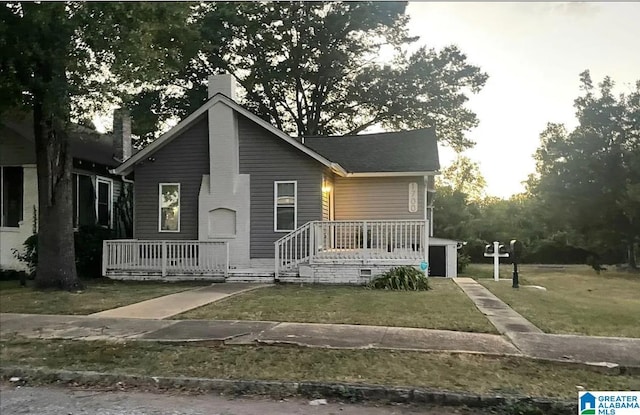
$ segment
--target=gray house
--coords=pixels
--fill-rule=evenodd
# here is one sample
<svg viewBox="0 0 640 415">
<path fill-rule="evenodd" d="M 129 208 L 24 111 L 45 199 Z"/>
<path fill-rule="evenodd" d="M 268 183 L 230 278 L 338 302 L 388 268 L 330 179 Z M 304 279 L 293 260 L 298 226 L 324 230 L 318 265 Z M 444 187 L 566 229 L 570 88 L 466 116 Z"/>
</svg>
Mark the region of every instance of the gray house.
<svg viewBox="0 0 640 415">
<path fill-rule="evenodd" d="M 115 278 L 134 278 L 225 275 L 229 279 L 277 278 L 282 281 L 300 281 L 334 283 L 362 283 L 381 271 L 397 265 L 417 265 L 429 261 L 432 275 L 454 277 L 456 268 L 456 242 L 431 237 L 431 206 L 434 177 L 439 168 L 437 141 L 432 129 L 352 136 L 293 138 L 239 105 L 235 102 L 235 83 L 230 75 L 218 75 L 209 79 L 209 100 L 168 132 L 113 170 L 114 175 L 135 175 L 133 240 L 105 241 L 103 257 L 103 274 Z"/>
</svg>

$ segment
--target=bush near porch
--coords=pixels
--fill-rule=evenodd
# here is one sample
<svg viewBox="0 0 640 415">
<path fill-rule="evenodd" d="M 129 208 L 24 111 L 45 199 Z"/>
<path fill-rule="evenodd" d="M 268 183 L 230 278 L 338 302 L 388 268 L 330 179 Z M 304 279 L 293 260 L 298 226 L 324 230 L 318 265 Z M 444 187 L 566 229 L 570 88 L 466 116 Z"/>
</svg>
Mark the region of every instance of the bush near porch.
<svg viewBox="0 0 640 415">
<path fill-rule="evenodd" d="M 254 320 L 372 325 L 440 329 L 476 332 L 496 333 L 495 329 L 466 296 L 450 279 L 429 278 L 429 282 L 433 289 L 429 291 L 403 291 L 373 290 L 362 287 L 298 285 L 280 285 L 253 291 L 225 299 L 173 317 L 173 319 L 201 319 Z"/>
<path fill-rule="evenodd" d="M 512 289 L 510 280 L 497 282 L 492 280 L 494 266 L 487 264 L 474 264 L 464 273 L 475 278 L 488 289 L 535 325 L 545 332 L 559 334 L 577 334 L 598 336 L 631 337 L 640 338 L 640 273 L 618 271 L 612 266 L 598 274 L 591 267 L 584 265 L 524 265 L 519 267 L 520 289 Z M 512 267 L 504 263 L 501 267 L 501 278 L 512 278 Z M 527 285 L 535 285 L 546 287 L 547 291 L 523 287 Z"/>
</svg>

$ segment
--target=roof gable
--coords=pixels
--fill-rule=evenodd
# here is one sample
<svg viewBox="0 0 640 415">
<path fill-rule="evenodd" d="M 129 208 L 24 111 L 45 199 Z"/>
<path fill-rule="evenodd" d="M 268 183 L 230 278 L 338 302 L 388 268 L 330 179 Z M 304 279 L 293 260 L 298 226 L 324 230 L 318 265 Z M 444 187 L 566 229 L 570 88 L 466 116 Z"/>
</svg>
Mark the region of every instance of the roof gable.
<svg viewBox="0 0 640 415">
<path fill-rule="evenodd" d="M 221 94 L 216 94 L 195 111 L 166 133 L 154 141 L 142 150 L 112 171 L 116 174 L 129 174 L 133 169 L 137 163 L 152 155 L 156 151 L 177 137 L 211 108 L 217 105 L 226 105 L 232 109 L 304 153 L 315 159 L 319 162 L 330 168 L 338 174 L 345 176 L 346 172 L 340 165 L 329 160 L 312 149 L 301 143 L 244 108 L 226 96 Z"/>
</svg>

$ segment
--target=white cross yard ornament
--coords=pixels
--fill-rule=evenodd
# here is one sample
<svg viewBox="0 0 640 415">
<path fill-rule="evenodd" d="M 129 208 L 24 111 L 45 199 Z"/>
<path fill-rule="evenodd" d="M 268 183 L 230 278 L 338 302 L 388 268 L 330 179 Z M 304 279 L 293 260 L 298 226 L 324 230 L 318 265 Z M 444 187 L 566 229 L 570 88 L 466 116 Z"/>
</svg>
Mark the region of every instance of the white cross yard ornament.
<svg viewBox="0 0 640 415">
<path fill-rule="evenodd" d="M 504 257 L 510 257 L 509 253 L 500 253 L 500 249 L 501 245 L 499 241 L 493 241 L 493 252 L 491 253 L 485 250 L 484 257 L 494 257 L 494 280 L 499 282 L 499 258 Z M 489 249 L 489 244 L 485 247 Z"/>
</svg>

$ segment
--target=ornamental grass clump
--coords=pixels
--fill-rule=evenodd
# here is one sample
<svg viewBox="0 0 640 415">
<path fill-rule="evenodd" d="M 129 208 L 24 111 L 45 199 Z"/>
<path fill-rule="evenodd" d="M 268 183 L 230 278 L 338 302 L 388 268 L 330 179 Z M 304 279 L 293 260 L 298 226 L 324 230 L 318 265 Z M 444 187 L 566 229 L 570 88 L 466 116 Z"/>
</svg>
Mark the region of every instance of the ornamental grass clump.
<svg viewBox="0 0 640 415">
<path fill-rule="evenodd" d="M 387 272 L 374 278 L 368 285 L 369 288 L 374 289 L 408 291 L 425 291 L 430 289 L 428 278 L 424 272 L 410 266 L 401 266 L 399 267 L 394 267 Z"/>
</svg>

